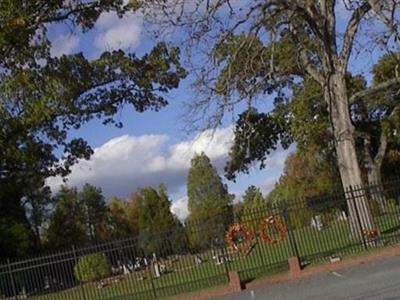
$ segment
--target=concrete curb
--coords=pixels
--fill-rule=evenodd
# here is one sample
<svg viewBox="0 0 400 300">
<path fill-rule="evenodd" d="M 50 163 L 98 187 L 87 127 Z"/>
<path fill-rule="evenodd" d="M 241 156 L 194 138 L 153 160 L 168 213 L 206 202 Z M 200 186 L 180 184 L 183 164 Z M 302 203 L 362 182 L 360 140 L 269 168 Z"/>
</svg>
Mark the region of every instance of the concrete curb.
<svg viewBox="0 0 400 300">
<path fill-rule="evenodd" d="M 290 271 L 286 273 L 281 274 L 247 283 L 245 287 L 241 284 L 238 272 L 229 272 L 229 276 L 230 282 L 228 286 L 195 293 L 177 296 L 169 299 L 184 300 L 202 300 L 217 299 L 221 297 L 236 294 L 241 292 L 243 288 L 248 289 L 254 289 L 264 287 L 270 285 L 282 283 L 304 279 L 321 274 L 340 270 L 392 257 L 396 256 L 400 256 L 400 245 L 398 246 L 389 246 L 389 247 L 372 253 L 368 252 L 356 256 L 346 257 L 341 261 L 329 264 L 327 263 L 322 265 L 312 266 L 301 268 L 300 260 L 296 257 L 292 257 L 288 260 Z"/>
</svg>

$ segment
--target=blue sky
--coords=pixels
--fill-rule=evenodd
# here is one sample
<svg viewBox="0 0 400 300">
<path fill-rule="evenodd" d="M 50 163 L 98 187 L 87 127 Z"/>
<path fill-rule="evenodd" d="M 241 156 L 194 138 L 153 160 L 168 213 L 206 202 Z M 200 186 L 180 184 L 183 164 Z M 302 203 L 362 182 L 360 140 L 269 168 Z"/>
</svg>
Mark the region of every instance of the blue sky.
<svg viewBox="0 0 400 300">
<path fill-rule="evenodd" d="M 192 100 L 193 92 L 190 87 L 192 78 L 190 77 L 181 83 L 180 88 L 168 95 L 169 105 L 158 112 L 138 113 L 128 106 L 115 117 L 124 123 L 123 129 L 102 125 L 101 120 L 93 120 L 78 130 L 69 132 L 71 137 L 78 136 L 85 138 L 96 151 L 90 161 L 82 161 L 74 166 L 68 181 L 68 185 L 80 187 L 87 182 L 101 187 L 107 197 L 113 196 L 126 197 L 140 186 L 157 186 L 162 183 L 166 184 L 173 202 L 172 209 L 181 219 L 187 215 L 186 178 L 190 160 L 194 154 L 204 151 L 210 158 L 222 177 L 222 171 L 232 139 L 232 128 L 228 122 L 216 130 L 213 136 L 209 133 L 194 132 L 187 134 L 186 125 L 182 118 L 185 113 L 184 104 Z M 53 43 L 52 56 L 82 52 L 90 59 L 96 58 L 103 50 L 121 49 L 142 55 L 150 50 L 154 44 L 154 40 L 144 29 L 143 22 L 139 16 L 131 14 L 119 20 L 112 12 L 101 16 L 94 29 L 83 35 L 65 25 L 49 28 L 49 34 Z M 281 173 L 287 152 L 278 149 L 271 157 L 266 169 L 261 171 L 255 166 L 251 173 L 240 175 L 235 183 L 227 181 L 229 191 L 238 197 L 251 184 L 258 186 L 266 193 L 270 190 Z M 48 181 L 54 191 L 62 184 L 61 178 L 53 178 Z"/>
<path fill-rule="evenodd" d="M 186 125 L 182 118 L 185 113 L 183 106 L 194 98 L 194 92 L 189 85 L 193 78 L 189 77 L 181 83 L 180 88 L 169 94 L 169 105 L 158 112 L 138 113 L 127 107 L 116 116 L 125 126 L 121 129 L 102 125 L 100 120 L 94 120 L 84 126 L 79 130 L 70 132 L 70 136 L 79 136 L 85 138 L 94 149 L 95 153 L 90 161 L 82 161 L 74 167 L 69 178 L 69 185 L 80 187 L 87 182 L 101 187 L 107 197 L 113 196 L 126 197 L 140 186 L 157 186 L 162 183 L 166 184 L 173 201 L 172 210 L 182 218 L 187 215 L 186 178 L 190 160 L 194 154 L 203 151 L 209 156 L 221 175 L 232 139 L 232 128 L 228 117 L 224 125 L 215 132 L 212 139 L 208 133 L 193 132 L 189 134 L 185 131 Z M 90 59 L 96 58 L 102 51 L 120 49 L 142 55 L 150 50 L 155 43 L 154 38 L 146 31 L 146 27 L 140 15 L 131 13 L 120 19 L 113 13 L 102 14 L 93 30 L 83 35 L 64 24 L 49 28 L 49 34 L 53 43 L 52 56 L 82 52 Z M 285 157 L 290 152 L 279 149 L 271 155 L 266 168 L 261 171 L 255 166 L 249 175 L 240 175 L 236 183 L 226 181 L 230 191 L 238 196 L 251 184 L 258 186 L 266 193 L 270 190 L 282 172 Z M 370 70 L 378 55 L 379 50 L 375 49 L 371 52 L 362 50 L 360 55 L 352 57 L 351 68 L 355 73 L 361 73 L 369 77 Z M 344 8 L 338 5 L 338 27 L 342 32 L 349 14 Z M 60 178 L 51 178 L 49 182 L 55 191 L 62 182 Z M 264 110 L 271 106 L 272 101 L 266 101 L 263 107 Z M 360 41 L 359 47 L 366 49 L 367 45 Z"/>
</svg>

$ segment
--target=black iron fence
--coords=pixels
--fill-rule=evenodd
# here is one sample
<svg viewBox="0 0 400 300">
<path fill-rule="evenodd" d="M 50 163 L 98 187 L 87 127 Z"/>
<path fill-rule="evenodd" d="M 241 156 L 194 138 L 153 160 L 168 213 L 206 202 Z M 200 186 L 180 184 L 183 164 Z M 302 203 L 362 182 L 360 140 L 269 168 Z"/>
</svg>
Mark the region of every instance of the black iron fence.
<svg viewBox="0 0 400 300">
<path fill-rule="evenodd" d="M 199 224 L 187 224 L 177 231 L 116 241 L 79 248 L 72 247 L 64 251 L 17 261 L 8 261 L 0 266 L 0 299 L 63 299 L 67 300 L 84 299 L 155 299 L 227 284 L 230 271 L 237 271 L 244 282 L 260 277 L 288 270 L 288 258 L 298 256 L 303 265 L 338 259 L 344 256 L 400 242 L 400 179 L 381 184 L 364 187 L 353 187 L 330 196 L 275 203 L 267 203 L 264 207 L 229 218 L 217 216 Z"/>
</svg>

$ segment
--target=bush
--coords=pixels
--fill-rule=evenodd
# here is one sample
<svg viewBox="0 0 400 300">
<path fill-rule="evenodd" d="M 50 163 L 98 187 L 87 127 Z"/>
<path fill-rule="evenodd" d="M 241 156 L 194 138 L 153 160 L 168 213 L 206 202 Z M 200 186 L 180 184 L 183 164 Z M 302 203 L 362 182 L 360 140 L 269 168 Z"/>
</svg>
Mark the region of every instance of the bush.
<svg viewBox="0 0 400 300">
<path fill-rule="evenodd" d="M 87 255 L 80 258 L 78 262 L 74 268 L 74 273 L 76 277 L 79 281 L 86 282 L 95 281 L 107 277 L 111 275 L 110 265 L 107 258 L 104 254 L 90 254 L 92 255 Z"/>
</svg>

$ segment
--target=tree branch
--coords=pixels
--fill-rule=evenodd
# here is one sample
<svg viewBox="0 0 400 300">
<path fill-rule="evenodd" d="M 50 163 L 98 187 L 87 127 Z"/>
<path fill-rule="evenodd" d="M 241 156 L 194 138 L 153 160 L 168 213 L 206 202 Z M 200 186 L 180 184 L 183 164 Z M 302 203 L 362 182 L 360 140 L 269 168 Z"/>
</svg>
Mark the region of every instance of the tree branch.
<svg viewBox="0 0 400 300">
<path fill-rule="evenodd" d="M 382 164 L 387 149 L 388 143 L 387 137 L 384 131 L 382 131 L 380 137 L 380 142 L 379 147 L 377 153 L 374 158 L 374 163 L 380 167 Z"/>
<path fill-rule="evenodd" d="M 310 61 L 310 60 L 307 55 L 305 49 L 304 49 L 300 51 L 300 60 L 302 65 L 308 74 L 317 82 L 322 86 L 323 86 L 325 82 L 324 79 L 323 75 L 319 72 L 318 71 Z"/>
<path fill-rule="evenodd" d="M 367 90 L 359 91 L 361 92 L 356 93 L 350 97 L 349 102 L 351 104 L 355 103 L 357 101 L 362 99 L 363 98 L 388 89 L 396 87 L 400 88 L 400 78 L 395 78 L 390 80 L 389 80 Z"/>
<path fill-rule="evenodd" d="M 366 2 L 354 11 L 352 16 L 348 23 L 345 33 L 342 50 L 340 56 L 340 63 L 343 69 L 346 69 L 351 53 L 353 47 L 353 43 L 361 22 L 364 16 L 371 10 L 371 5 L 367 2 Z"/>
</svg>

